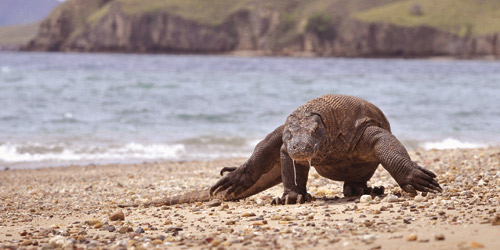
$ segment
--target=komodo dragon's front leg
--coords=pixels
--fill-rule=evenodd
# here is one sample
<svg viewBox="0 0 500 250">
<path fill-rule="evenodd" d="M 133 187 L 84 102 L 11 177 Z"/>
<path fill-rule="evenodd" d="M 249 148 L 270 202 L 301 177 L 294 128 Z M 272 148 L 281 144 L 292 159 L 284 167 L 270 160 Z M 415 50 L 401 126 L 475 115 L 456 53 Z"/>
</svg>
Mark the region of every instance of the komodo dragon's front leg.
<svg viewBox="0 0 500 250">
<path fill-rule="evenodd" d="M 396 137 L 386 130 L 375 126 L 372 126 L 367 128 L 364 132 L 360 142 L 361 147 L 368 148 L 375 156 L 382 165 L 391 175 L 403 190 L 409 193 L 416 194 L 416 191 L 429 192 L 440 192 L 443 190 L 435 179 L 436 175 L 431 171 L 421 167 L 411 160 L 409 155 L 403 145 L 396 138 Z"/>
<path fill-rule="evenodd" d="M 238 168 L 223 168 L 220 173 L 230 172 L 216 183 L 210 190 L 210 195 L 217 195 L 217 193 L 225 191 L 223 198 L 226 200 L 232 200 L 246 198 L 278 184 L 282 181 L 281 175 L 280 156 L 280 149 L 282 145 L 282 134 L 284 126 L 280 126 L 268 135 L 260 142 L 256 146 L 253 153 L 249 159 Z"/>
</svg>

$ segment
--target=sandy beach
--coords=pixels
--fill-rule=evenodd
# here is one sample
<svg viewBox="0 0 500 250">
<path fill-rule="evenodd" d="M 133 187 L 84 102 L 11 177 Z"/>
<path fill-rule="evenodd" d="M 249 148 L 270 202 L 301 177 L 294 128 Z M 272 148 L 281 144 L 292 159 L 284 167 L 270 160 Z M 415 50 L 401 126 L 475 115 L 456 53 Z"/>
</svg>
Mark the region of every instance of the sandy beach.
<svg viewBox="0 0 500 250">
<path fill-rule="evenodd" d="M 246 159 L 223 159 L 212 161 L 148 163 L 132 165 L 77 166 L 29 170 L 9 170 L 0 172 L 0 249 L 140 249 L 145 248 L 178 249 L 295 249 L 423 249 L 498 249 L 500 242 L 500 148 L 491 147 L 482 149 L 420 150 L 410 152 L 413 160 L 435 172 L 443 189 L 443 193 L 412 197 L 404 194 L 387 172 L 381 166 L 368 184 L 386 186 L 386 195 L 369 199 L 344 199 L 342 193 L 342 184 L 319 176 L 313 169 L 310 173 L 308 191 L 317 199 L 310 204 L 284 206 L 270 206 L 271 199 L 282 192 L 281 185 L 244 200 L 236 202 L 182 204 L 177 206 L 118 208 L 119 203 L 141 203 L 165 197 L 208 188 L 217 181 L 220 168 L 240 165 Z"/>
</svg>

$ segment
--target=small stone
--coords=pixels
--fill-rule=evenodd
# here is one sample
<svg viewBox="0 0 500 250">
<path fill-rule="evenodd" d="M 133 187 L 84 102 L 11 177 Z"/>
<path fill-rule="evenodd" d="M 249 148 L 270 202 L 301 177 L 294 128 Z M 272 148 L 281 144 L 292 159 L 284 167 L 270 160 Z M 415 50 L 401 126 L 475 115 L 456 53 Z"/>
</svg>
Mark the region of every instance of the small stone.
<svg viewBox="0 0 500 250">
<path fill-rule="evenodd" d="M 440 241 L 446 240 L 445 239 L 445 238 L 444 234 L 436 234 L 435 236 L 435 240 Z"/>
<path fill-rule="evenodd" d="M 252 212 L 245 212 L 240 216 L 245 217 L 251 217 L 256 216 L 256 214 Z"/>
<path fill-rule="evenodd" d="M 372 201 L 372 196 L 370 195 L 362 195 L 360 198 L 360 203 L 370 203 L 368 202 Z"/>
<path fill-rule="evenodd" d="M 98 229 L 102 227 L 104 225 L 100 222 L 99 222 L 95 224 L 94 227 L 96 229 Z"/>
<path fill-rule="evenodd" d="M 389 195 L 387 198 L 387 202 L 396 202 L 398 201 L 398 197 L 395 195 Z"/>
<path fill-rule="evenodd" d="M 135 232 L 139 234 L 144 233 L 145 232 L 143 228 L 141 227 L 138 228 L 138 230 L 137 228 Z"/>
<path fill-rule="evenodd" d="M 214 240 L 210 243 L 212 247 L 216 247 L 220 245 L 221 243 L 222 242 L 218 240 Z"/>
<path fill-rule="evenodd" d="M 210 201 L 205 204 L 209 207 L 217 207 L 221 205 L 222 203 L 222 201 L 218 199 L 214 199 Z"/>
<path fill-rule="evenodd" d="M 425 200 L 425 198 L 423 196 L 419 195 L 418 195 L 414 197 L 414 201 L 417 202 L 421 202 Z"/>
<path fill-rule="evenodd" d="M 66 240 L 65 239 L 63 236 L 57 235 L 50 239 L 48 243 L 50 247 L 54 248 L 61 247 L 63 246 Z"/>
<path fill-rule="evenodd" d="M 114 232 L 116 230 L 115 226 L 111 225 L 109 226 L 105 229 L 109 232 Z"/>
<path fill-rule="evenodd" d="M 20 236 L 26 236 L 27 235 L 27 231 L 24 231 L 20 233 Z"/>
<path fill-rule="evenodd" d="M 416 241 L 417 239 L 417 235 L 415 234 L 409 234 L 411 235 L 407 236 L 406 240 L 409 241 Z"/>
<path fill-rule="evenodd" d="M 492 222 L 492 225 L 495 226 L 499 226 L 500 224 L 500 215 L 496 215 Z"/>
<path fill-rule="evenodd" d="M 24 240 L 21 244 L 21 246 L 27 246 L 32 245 L 32 244 L 31 240 Z"/>
<path fill-rule="evenodd" d="M 183 231 L 183 228 L 179 227 L 170 227 L 166 229 L 165 232 L 170 233 L 176 233 L 180 231 Z"/>
<path fill-rule="evenodd" d="M 367 234 L 369 235 L 364 235 L 361 239 L 361 241 L 368 243 L 370 243 L 374 241 L 378 238 L 376 235 L 372 234 Z"/>
<path fill-rule="evenodd" d="M 470 248 L 484 248 L 484 245 L 482 243 L 476 242 L 475 243 L 474 241 L 470 243 Z"/>
<path fill-rule="evenodd" d="M 128 232 L 129 230 L 129 228 L 125 226 L 123 227 L 122 227 L 117 231 L 121 234 L 123 234 Z"/>
<path fill-rule="evenodd" d="M 163 241 L 159 239 L 156 239 L 151 242 L 153 245 L 159 245 L 163 244 Z"/>
<path fill-rule="evenodd" d="M 101 221 L 97 219 L 90 219 L 86 221 L 85 220 L 85 224 L 92 226 L 97 225 L 95 224 L 101 223 Z"/>
<path fill-rule="evenodd" d="M 110 216 L 109 219 L 112 221 L 116 221 L 121 220 L 122 222 L 125 218 L 125 216 L 122 210 L 119 210 L 117 211 Z"/>
<path fill-rule="evenodd" d="M 269 219 L 274 220 L 281 220 L 282 216 L 280 215 L 274 215 Z"/>
</svg>

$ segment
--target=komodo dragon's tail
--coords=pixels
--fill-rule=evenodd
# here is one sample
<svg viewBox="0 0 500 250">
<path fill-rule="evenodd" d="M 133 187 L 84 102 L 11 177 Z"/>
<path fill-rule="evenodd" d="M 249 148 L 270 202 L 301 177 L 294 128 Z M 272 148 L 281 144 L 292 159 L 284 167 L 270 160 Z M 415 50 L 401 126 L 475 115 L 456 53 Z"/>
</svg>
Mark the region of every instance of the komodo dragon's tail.
<svg viewBox="0 0 500 250">
<path fill-rule="evenodd" d="M 208 189 L 206 190 L 198 191 L 194 191 L 181 195 L 170 197 L 164 198 L 160 200 L 156 200 L 140 204 L 139 203 L 133 204 L 135 203 L 129 204 L 120 204 L 117 206 L 123 208 L 126 207 L 137 207 L 142 206 L 146 207 L 153 206 L 160 206 L 167 205 L 165 206 L 180 204 L 199 202 L 206 202 L 216 197 L 211 197 Z"/>
</svg>

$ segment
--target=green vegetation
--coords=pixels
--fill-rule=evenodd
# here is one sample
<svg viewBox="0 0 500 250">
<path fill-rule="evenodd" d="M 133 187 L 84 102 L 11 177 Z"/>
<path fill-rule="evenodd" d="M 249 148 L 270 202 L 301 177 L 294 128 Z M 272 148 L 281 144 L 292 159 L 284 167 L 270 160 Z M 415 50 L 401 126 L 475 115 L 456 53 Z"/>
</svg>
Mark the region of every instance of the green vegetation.
<svg viewBox="0 0 500 250">
<path fill-rule="evenodd" d="M 123 10 L 128 14 L 133 15 L 151 12 L 166 12 L 205 24 L 216 25 L 221 23 L 231 14 L 240 9 L 242 9 L 252 1 L 250 0 L 172 0 L 116 0 L 115 2 L 121 3 Z"/>
<path fill-rule="evenodd" d="M 28 43 L 35 36 L 38 31 L 39 23 L 34 23 L 30 24 L 0 27 L 0 45 L 23 45 Z"/>
<path fill-rule="evenodd" d="M 319 37 L 323 39 L 331 39 L 334 37 L 335 33 L 332 23 L 332 18 L 329 16 L 325 14 L 321 13 L 316 13 L 312 15 L 311 15 L 308 20 L 306 29 L 314 33 Z"/>
<path fill-rule="evenodd" d="M 87 19 L 87 23 L 88 21 L 91 25 L 95 25 L 97 22 L 99 20 L 107 14 L 110 9 L 110 4 L 107 4 L 105 5 L 93 13 Z"/>
<path fill-rule="evenodd" d="M 389 23 L 400 26 L 414 26 L 425 25 L 462 36 L 490 34 L 500 31 L 500 0 L 271 0 L 124 0 L 113 0 L 102 6 L 103 0 L 69 0 L 62 3 L 50 16 L 57 16 L 64 12 L 68 23 L 72 23 L 73 28 L 72 37 L 84 30 L 88 24 L 92 27 L 108 13 L 112 4 L 119 4 L 124 12 L 129 15 L 141 15 L 160 12 L 168 13 L 212 27 L 216 27 L 223 23 L 229 16 L 241 10 L 249 10 L 257 12 L 274 13 L 273 17 L 279 17 L 279 27 L 274 39 L 277 46 L 288 43 L 303 35 L 305 31 L 311 31 L 326 39 L 331 38 L 336 34 L 330 26 L 334 21 L 347 17 L 351 17 L 363 21 Z M 1 39 L 10 39 L 10 35 L 1 35 Z"/>
<path fill-rule="evenodd" d="M 500 31 L 500 1 L 496 0 L 404 0 L 356 13 L 352 16 L 360 20 L 368 22 L 380 22 L 389 23 L 401 26 L 416 26 L 425 25 L 456 34 L 460 36 L 473 35 L 482 35 L 494 33 Z M 420 5 L 422 10 L 422 15 L 412 15 L 409 10 L 416 4 Z"/>
</svg>

